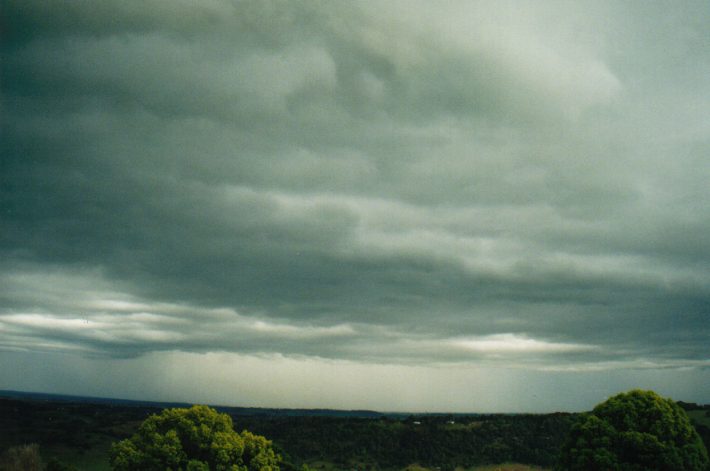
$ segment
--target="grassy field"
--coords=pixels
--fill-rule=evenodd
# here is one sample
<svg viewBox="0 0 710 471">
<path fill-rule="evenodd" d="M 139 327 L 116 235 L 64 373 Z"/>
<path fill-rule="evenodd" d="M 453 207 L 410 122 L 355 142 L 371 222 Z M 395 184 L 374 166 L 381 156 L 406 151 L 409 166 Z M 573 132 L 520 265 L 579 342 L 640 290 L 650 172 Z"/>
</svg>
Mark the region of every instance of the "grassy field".
<svg viewBox="0 0 710 471">
<path fill-rule="evenodd" d="M 549 471 L 549 468 L 544 468 L 514 463 L 507 463 L 503 464 L 495 465 L 490 465 L 478 467 L 473 468 L 471 471 Z"/>
</svg>

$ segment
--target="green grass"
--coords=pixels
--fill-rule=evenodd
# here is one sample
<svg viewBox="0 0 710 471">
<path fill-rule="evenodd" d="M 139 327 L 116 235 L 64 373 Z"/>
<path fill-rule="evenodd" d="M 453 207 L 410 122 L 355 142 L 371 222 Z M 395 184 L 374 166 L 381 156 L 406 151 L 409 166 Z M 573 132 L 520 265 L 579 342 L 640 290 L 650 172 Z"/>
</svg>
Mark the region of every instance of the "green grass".
<svg viewBox="0 0 710 471">
<path fill-rule="evenodd" d="M 80 471 L 110 471 L 110 466 L 108 460 L 108 447 L 95 447 L 80 453 L 75 449 L 60 447 L 48 447 L 40 451 L 46 461 L 54 457 L 63 463 L 75 466 Z"/>
</svg>

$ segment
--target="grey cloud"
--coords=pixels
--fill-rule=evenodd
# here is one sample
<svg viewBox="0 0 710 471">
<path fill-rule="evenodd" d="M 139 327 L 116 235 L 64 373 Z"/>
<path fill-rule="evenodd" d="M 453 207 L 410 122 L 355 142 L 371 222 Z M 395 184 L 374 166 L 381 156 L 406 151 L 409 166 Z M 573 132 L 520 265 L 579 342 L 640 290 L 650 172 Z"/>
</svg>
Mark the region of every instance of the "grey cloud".
<svg viewBox="0 0 710 471">
<path fill-rule="evenodd" d="M 417 10 L 402 4 L 223 2 L 189 3 L 77 2 L 64 9 L 53 2 L 3 2 L 3 26 L 11 32 L 2 46 L 2 151 L 0 252 L 3 258 L 0 315 L 5 350 L 76 351 L 88 355 L 131 357 L 157 351 L 268 353 L 384 363 L 479 363 L 547 369 L 638 366 L 704 367 L 710 297 L 708 191 L 707 130 L 698 119 L 705 113 L 692 103 L 707 97 L 708 39 L 696 4 L 686 4 L 657 35 L 647 29 L 662 22 L 663 12 L 650 11 L 651 19 L 637 18 L 624 6 L 590 4 L 516 7 L 495 3 L 418 5 Z M 129 303 L 110 307 L 87 304 L 88 294 Z M 644 40 L 670 48 L 658 57 L 644 47 Z M 688 57 L 676 55 L 682 45 L 689 45 Z"/>
</svg>

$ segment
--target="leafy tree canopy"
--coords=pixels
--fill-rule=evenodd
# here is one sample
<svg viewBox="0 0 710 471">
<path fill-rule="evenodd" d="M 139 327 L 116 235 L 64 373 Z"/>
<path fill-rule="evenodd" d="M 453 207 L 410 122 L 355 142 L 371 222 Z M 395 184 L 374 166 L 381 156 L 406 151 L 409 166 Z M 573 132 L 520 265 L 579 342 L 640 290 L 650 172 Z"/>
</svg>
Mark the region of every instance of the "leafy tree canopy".
<svg viewBox="0 0 710 471">
<path fill-rule="evenodd" d="M 701 471 L 709 469 L 707 451 L 684 410 L 672 400 L 663 398 L 651 391 L 635 390 L 619 394 L 596 406 L 592 412 L 582 415 L 573 427 L 561 453 L 558 469 L 563 470 L 625 471 L 646 470 L 671 471 Z"/>
<path fill-rule="evenodd" d="M 189 408 L 167 409 L 146 419 L 132 437 L 113 444 L 110 457 L 111 465 L 114 471 L 212 471 L 279 471 L 280 457 L 274 452 L 271 442 L 265 438 L 246 431 L 239 434 L 234 431 L 231 417 L 206 406 L 193 406 Z"/>
</svg>

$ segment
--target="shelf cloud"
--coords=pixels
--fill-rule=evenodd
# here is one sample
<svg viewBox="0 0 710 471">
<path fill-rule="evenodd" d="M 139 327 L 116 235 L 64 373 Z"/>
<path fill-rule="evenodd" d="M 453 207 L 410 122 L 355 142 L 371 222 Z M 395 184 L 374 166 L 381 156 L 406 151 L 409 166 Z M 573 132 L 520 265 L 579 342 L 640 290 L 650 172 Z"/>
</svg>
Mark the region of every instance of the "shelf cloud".
<svg viewBox="0 0 710 471">
<path fill-rule="evenodd" d="M 429 391 L 400 404 L 419 410 L 447 409 L 447 395 L 433 383 L 445 377 L 453 385 L 471 367 L 503 389 L 524 380 L 543 391 L 550 384 L 565 384 L 581 398 L 561 407 L 584 408 L 596 402 L 587 383 L 600 380 L 601 396 L 627 385 L 621 371 L 638 371 L 640 385 L 707 402 L 710 324 L 710 159 L 710 130 L 706 103 L 710 102 L 710 13 L 702 1 L 672 6 L 607 2 L 449 2 L 77 1 L 2 0 L 1 20 L 0 263 L 0 350 L 19 362 L 56 362 L 58 371 L 105 366 L 146 378 L 167 361 L 203 365 L 205 373 L 227 363 L 233 379 L 215 386 L 215 394 L 184 399 L 259 404 L 259 396 L 293 407 L 321 401 L 335 407 L 398 407 L 375 388 L 385 375 L 400 395 L 414 375 Z M 297 363 L 308 379 L 337 366 L 361 380 L 364 393 L 351 402 L 333 382 L 319 397 L 306 392 L 302 382 L 284 383 L 294 401 L 280 401 L 257 388 L 230 399 L 223 390 L 238 383 L 240 365 L 249 365 L 252 382 Z M 141 391 L 117 388 L 89 375 L 66 385 L 42 375 L 24 378 L 1 374 L 0 389 L 20 388 L 139 396 Z M 499 402 L 492 394 L 489 402 L 451 398 L 451 409 L 526 410 L 553 407 L 518 394 Z M 145 393 L 169 399 L 189 378 L 146 386 Z"/>
</svg>

